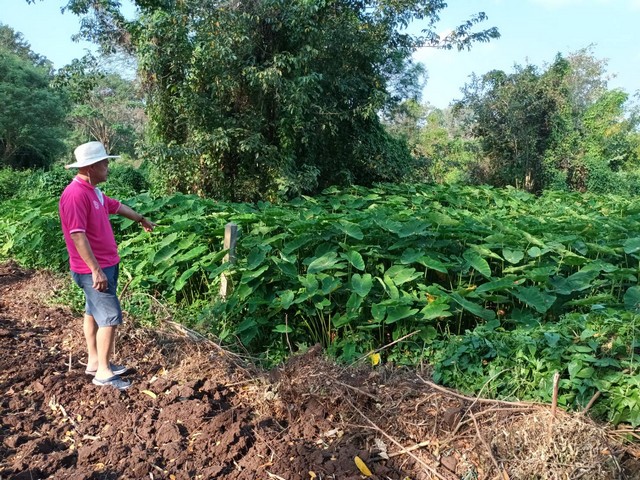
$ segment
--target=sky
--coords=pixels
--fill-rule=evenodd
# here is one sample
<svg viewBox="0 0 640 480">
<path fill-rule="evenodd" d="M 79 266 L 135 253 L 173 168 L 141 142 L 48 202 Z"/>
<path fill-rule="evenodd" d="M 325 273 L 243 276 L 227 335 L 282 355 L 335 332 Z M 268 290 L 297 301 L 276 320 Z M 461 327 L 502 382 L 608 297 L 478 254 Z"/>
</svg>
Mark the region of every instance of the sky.
<svg viewBox="0 0 640 480">
<path fill-rule="evenodd" d="M 592 53 L 596 58 L 608 61 L 607 72 L 614 77 L 609 82 L 609 88 L 620 88 L 630 94 L 640 91 L 640 0 L 449 0 L 447 8 L 441 12 L 441 19 L 436 28 L 442 34 L 482 10 L 489 18 L 478 26 L 482 29 L 497 26 L 502 37 L 485 44 L 475 44 L 470 51 L 448 51 L 424 48 L 415 53 L 415 59 L 426 65 L 428 77 L 422 100 L 443 109 L 454 100 L 462 98 L 461 90 L 472 74 L 481 75 L 493 69 L 499 69 L 509 73 L 514 72 L 514 65 L 532 64 L 541 68 L 553 62 L 557 53 L 567 55 L 592 45 Z M 22 33 L 34 52 L 45 56 L 59 68 L 82 56 L 92 46 L 86 42 L 74 43 L 70 37 L 79 31 L 79 19 L 71 13 L 60 14 L 60 7 L 66 4 L 66 0 L 42 0 L 30 5 L 24 0 L 0 0 L 0 22 Z M 411 28 L 420 29 L 420 24 L 414 24 Z"/>
</svg>

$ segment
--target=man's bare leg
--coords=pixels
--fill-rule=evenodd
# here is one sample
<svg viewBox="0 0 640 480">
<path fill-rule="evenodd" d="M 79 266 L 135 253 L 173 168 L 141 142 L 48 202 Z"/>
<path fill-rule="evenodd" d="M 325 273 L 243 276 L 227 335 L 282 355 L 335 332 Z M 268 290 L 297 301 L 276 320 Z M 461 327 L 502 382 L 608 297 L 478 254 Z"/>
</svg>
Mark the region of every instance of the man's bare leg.
<svg viewBox="0 0 640 480">
<path fill-rule="evenodd" d="M 97 371 L 99 366 L 97 343 L 96 337 L 98 332 L 98 327 L 93 316 L 85 313 L 84 318 L 83 329 L 87 345 L 88 356 L 86 370 L 91 371 Z M 113 357 L 115 350 L 115 343 L 116 333 L 114 332 L 113 340 L 111 343 L 111 349 L 109 355 L 109 361 Z M 114 331 L 116 330 L 114 326 Z"/>
<path fill-rule="evenodd" d="M 98 331 L 98 327 L 93 316 L 85 313 L 84 318 L 83 327 L 84 335 L 86 340 L 88 356 L 86 369 L 89 371 L 96 371 L 98 368 L 98 355 L 96 341 L 96 336 Z"/>
<path fill-rule="evenodd" d="M 97 357 L 98 363 L 95 379 L 104 380 L 113 376 L 110 364 L 110 359 L 115 337 L 117 327 L 115 326 L 97 327 L 96 342 Z"/>
</svg>

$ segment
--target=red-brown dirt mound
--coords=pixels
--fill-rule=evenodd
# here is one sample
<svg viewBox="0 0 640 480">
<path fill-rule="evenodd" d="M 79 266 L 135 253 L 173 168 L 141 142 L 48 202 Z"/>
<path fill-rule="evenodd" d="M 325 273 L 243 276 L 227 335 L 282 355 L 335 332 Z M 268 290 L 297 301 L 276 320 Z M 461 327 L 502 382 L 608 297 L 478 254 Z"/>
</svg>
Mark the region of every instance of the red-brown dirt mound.
<svg viewBox="0 0 640 480">
<path fill-rule="evenodd" d="M 133 367 L 133 387 L 125 392 L 93 386 L 84 371 L 81 319 L 65 308 L 50 306 L 46 301 L 65 281 L 42 272 L 28 272 L 9 262 L 0 266 L 0 479 L 216 479 L 357 479 L 362 478 L 385 479 L 640 479 L 640 469 L 635 446 L 622 444 L 619 434 L 596 425 L 582 416 L 559 411 L 553 417 L 548 406 L 472 399 L 439 387 L 418 372 L 384 368 L 345 368 L 332 364 L 317 347 L 270 372 L 261 371 L 239 357 L 168 321 L 155 331 L 125 326 L 118 340 L 118 359 Z"/>
</svg>

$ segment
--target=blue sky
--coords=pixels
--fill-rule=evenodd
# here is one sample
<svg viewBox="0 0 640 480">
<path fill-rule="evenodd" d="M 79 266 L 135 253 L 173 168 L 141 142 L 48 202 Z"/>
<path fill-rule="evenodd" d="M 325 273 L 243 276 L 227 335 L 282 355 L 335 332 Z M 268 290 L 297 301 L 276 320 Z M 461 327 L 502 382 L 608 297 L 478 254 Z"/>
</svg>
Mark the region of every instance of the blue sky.
<svg viewBox="0 0 640 480">
<path fill-rule="evenodd" d="M 514 64 L 530 63 L 541 67 L 552 62 L 557 53 L 567 54 L 594 44 L 593 53 L 598 59 L 608 59 L 608 73 L 615 76 L 609 83 L 609 88 L 621 88 L 631 94 L 640 89 L 640 0 L 448 0 L 449 7 L 442 12 L 438 30 L 443 33 L 478 11 L 484 11 L 489 17 L 482 28 L 497 26 L 502 37 L 487 44 L 476 44 L 469 52 L 445 51 L 423 48 L 414 56 L 427 67 L 429 77 L 422 100 L 438 107 L 445 107 L 453 100 L 461 97 L 461 89 L 472 73 L 482 74 L 495 68 L 512 73 Z M 71 37 L 79 28 L 79 19 L 70 13 L 60 14 L 60 6 L 66 4 L 66 0 L 46 0 L 29 5 L 23 0 L 0 0 L 0 22 L 22 33 L 34 51 L 48 57 L 58 69 L 76 58 L 81 57 L 90 44 L 72 42 Z"/>
</svg>

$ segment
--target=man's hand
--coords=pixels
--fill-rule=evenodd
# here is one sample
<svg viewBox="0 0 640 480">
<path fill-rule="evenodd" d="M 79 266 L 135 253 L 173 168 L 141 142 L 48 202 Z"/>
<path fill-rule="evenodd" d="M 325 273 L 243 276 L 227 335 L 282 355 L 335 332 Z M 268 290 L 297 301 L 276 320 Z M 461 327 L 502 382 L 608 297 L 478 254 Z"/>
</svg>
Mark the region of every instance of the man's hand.
<svg viewBox="0 0 640 480">
<path fill-rule="evenodd" d="M 92 274 L 93 284 L 93 288 L 98 291 L 106 291 L 108 288 L 108 280 L 105 274 L 101 268 L 93 271 Z"/>
<path fill-rule="evenodd" d="M 138 223 L 139 223 L 146 232 L 152 232 L 153 230 L 157 225 L 145 217 L 143 215 L 142 217 Z"/>
</svg>

